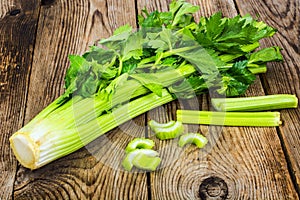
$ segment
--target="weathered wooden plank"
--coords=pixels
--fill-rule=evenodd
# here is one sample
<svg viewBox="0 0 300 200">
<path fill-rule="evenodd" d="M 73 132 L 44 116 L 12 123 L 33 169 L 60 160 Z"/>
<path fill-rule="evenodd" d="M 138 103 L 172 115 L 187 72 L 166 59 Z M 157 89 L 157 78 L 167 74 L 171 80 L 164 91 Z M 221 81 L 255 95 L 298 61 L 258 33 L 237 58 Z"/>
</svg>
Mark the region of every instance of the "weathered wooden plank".
<svg viewBox="0 0 300 200">
<path fill-rule="evenodd" d="M 128 173 L 123 171 L 120 164 L 124 154 L 123 150 L 131 138 L 144 135 L 144 115 L 136 119 L 101 137 L 86 147 L 70 155 L 60 159 L 40 169 L 32 171 L 20 167 L 15 184 L 15 199 L 127 199 L 147 199 L 146 174 Z M 68 66 L 67 54 L 81 54 L 92 44 L 101 38 L 109 36 L 116 27 L 128 23 L 135 26 L 135 6 L 134 1 L 123 1 L 113 0 L 101 1 L 93 0 L 83 1 L 79 0 L 69 1 L 58 0 L 41 8 L 38 26 L 36 42 L 33 60 L 33 66 L 30 80 L 28 100 L 26 112 L 26 123 L 46 106 L 63 92 L 63 81 L 65 72 Z"/>
<path fill-rule="evenodd" d="M 22 126 L 24 118 L 25 106 L 28 89 L 27 84 L 29 77 L 33 52 L 33 48 L 39 7 L 38 1 L 32 0 L 21 1 L 15 0 L 8 1 L 1 1 L 0 4 L 0 120 L 1 124 L 0 129 L 0 189 L 0 199 L 12 199 L 13 186 L 17 165 L 17 163 L 10 149 L 9 142 L 9 138 L 11 134 Z"/>
<path fill-rule="evenodd" d="M 20 2 L 18 1 L 13 0 L 10 0 L 6 1 L 1 1 L 0 4 L 0 17 L 1 19 L 5 17 L 6 15 L 10 15 L 10 12 L 14 10 L 18 10 L 19 10 L 20 6 Z M 17 11 L 13 11 L 15 12 Z"/>
<path fill-rule="evenodd" d="M 265 90 L 267 94 L 276 94 L 280 93 L 295 94 L 299 99 L 300 95 L 300 79 L 299 77 L 300 73 L 299 69 L 300 57 L 300 38 L 299 34 L 300 26 L 300 2 L 297 0 L 292 1 L 265 1 L 261 2 L 253 1 L 237 1 L 237 4 L 242 13 L 250 13 L 253 15 L 257 15 L 259 20 L 265 21 L 272 26 L 278 29 L 278 32 L 270 39 L 264 40 L 261 46 L 272 45 L 283 47 L 282 53 L 284 57 L 284 62 L 271 64 L 268 67 L 268 73 L 262 77 Z M 280 127 L 280 133 L 287 151 L 287 155 L 291 163 L 292 171 L 296 179 L 298 191 L 300 186 L 300 151 L 298 147 L 300 144 L 300 110 L 298 106 L 298 109 L 286 110 L 281 111 L 284 122 L 284 125 Z"/>
<path fill-rule="evenodd" d="M 37 41 L 35 54 L 33 60 L 34 65 L 30 82 L 29 101 L 26 113 L 26 121 L 28 121 L 47 105 L 63 92 L 64 80 L 65 72 L 69 65 L 68 58 L 68 54 L 81 54 L 97 41 L 112 34 L 113 30 L 119 26 L 128 23 L 135 24 L 135 18 L 128 17 L 126 21 L 120 19 L 125 19 L 126 6 L 120 6 L 118 2 L 110 1 L 98 1 L 91 0 L 87 1 L 80 1 L 72 3 L 64 1 L 57 1 L 49 5 L 42 7 L 40 17 L 37 34 Z M 44 91 L 36 94 L 36 91 L 43 87 L 37 83 L 42 83 L 45 87 Z M 120 8 L 117 12 L 116 8 Z"/>
<path fill-rule="evenodd" d="M 221 11 L 224 16 L 231 17 L 236 16 L 237 13 L 235 9 L 235 5 L 233 1 L 231 0 L 217 1 L 219 0 L 206 1 L 208 0 L 203 1 L 195 0 L 190 0 L 189 2 L 193 3 L 192 4 L 200 6 L 200 8 L 199 12 L 195 14 L 195 18 L 198 19 L 200 18 L 198 17 L 204 16 L 208 17 L 213 13 Z"/>
<path fill-rule="evenodd" d="M 197 150 L 194 146 L 189 146 L 182 149 L 177 146 L 176 140 L 168 141 L 160 141 L 155 139 L 153 135 L 150 135 L 156 142 L 162 161 L 161 168 L 150 176 L 151 190 L 151 197 L 154 199 L 293 199 L 297 198 L 288 170 L 287 165 L 277 132 L 275 128 L 247 128 L 227 127 L 221 128 L 209 126 L 186 126 L 186 132 L 200 131 L 208 137 L 209 143 L 206 148 L 202 150 Z M 190 109 L 199 107 L 203 109 L 209 109 L 210 105 L 206 95 L 197 100 L 195 99 L 185 102 L 172 103 L 152 111 L 148 112 L 148 120 L 153 119 L 161 122 L 165 122 L 171 119 L 175 119 L 175 111 L 178 107 L 183 108 Z M 193 1 L 194 4 L 200 5 L 201 15 L 207 16 L 217 11 L 221 11 L 226 16 L 233 16 L 237 14 L 233 1 L 210 1 Z M 246 96 L 263 95 L 264 91 L 259 78 L 247 93 Z M 145 6 L 152 10 L 157 9 L 157 5 L 163 5 L 163 10 L 166 10 L 166 5 L 156 1 L 152 2 L 137 1 L 139 10 Z"/>
</svg>

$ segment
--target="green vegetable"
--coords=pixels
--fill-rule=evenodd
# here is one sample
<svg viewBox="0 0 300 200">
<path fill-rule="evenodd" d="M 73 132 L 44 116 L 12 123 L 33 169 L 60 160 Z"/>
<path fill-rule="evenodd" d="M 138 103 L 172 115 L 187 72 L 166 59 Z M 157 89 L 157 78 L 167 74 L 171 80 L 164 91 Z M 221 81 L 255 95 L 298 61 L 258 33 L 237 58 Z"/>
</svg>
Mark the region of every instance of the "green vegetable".
<svg viewBox="0 0 300 200">
<path fill-rule="evenodd" d="M 140 169 L 152 171 L 156 170 L 156 169 L 160 163 L 161 159 L 158 157 L 158 152 L 157 152 L 151 149 L 154 147 L 154 141 L 144 138 L 135 138 L 135 139 L 128 143 L 128 144 L 125 150 L 126 152 L 126 156 L 123 161 L 122 164 L 125 170 L 130 171 L 133 167 L 134 166 Z"/>
<path fill-rule="evenodd" d="M 166 128 L 174 126 L 176 122 L 172 120 L 166 123 L 159 123 L 154 120 L 150 120 L 148 123 L 149 127 L 153 129 L 154 130 L 157 128 Z"/>
<path fill-rule="evenodd" d="M 159 123 L 153 120 L 152 119 L 149 123 L 150 128 L 154 131 L 156 137 L 160 139 L 160 140 L 173 139 L 178 137 L 183 133 L 184 129 L 184 128 L 181 122 L 179 121 L 170 121 L 167 123 Z"/>
<path fill-rule="evenodd" d="M 125 150 L 126 153 L 128 153 L 136 149 L 152 149 L 154 146 L 155 145 L 153 140 L 144 138 L 135 138 L 135 139 L 129 142 Z"/>
<path fill-rule="evenodd" d="M 283 94 L 275 94 L 277 95 L 258 96 L 254 97 L 226 98 L 212 98 L 212 103 L 215 109 L 219 111 L 255 111 L 272 110 L 290 108 L 296 108 L 298 105 L 298 100 L 296 96 L 295 95 Z"/>
<path fill-rule="evenodd" d="M 283 59 L 281 54 L 280 53 L 280 48 L 278 47 L 272 47 L 268 48 L 265 48 L 256 52 L 252 53 L 249 58 L 248 66 L 250 66 L 253 64 L 261 64 L 270 61 L 282 61 Z M 254 66 L 255 68 L 255 65 Z"/>
<path fill-rule="evenodd" d="M 151 168 L 148 170 L 151 170 L 157 163 L 157 159 L 154 159 L 159 155 L 158 152 L 155 151 L 150 149 L 136 149 L 128 153 L 122 163 L 122 167 L 123 166 L 125 170 L 129 171 L 135 166 L 139 168 L 145 169 Z M 144 164 L 142 164 L 140 163 L 144 161 L 146 161 Z M 147 156 L 147 159 L 145 160 L 145 157 L 143 156 Z M 157 168 L 155 167 L 154 171 Z M 139 160 L 140 159 L 142 160 Z M 148 165 L 148 168 L 147 167 Z"/>
<path fill-rule="evenodd" d="M 187 144 L 194 144 L 199 148 L 203 148 L 208 142 L 207 138 L 201 134 L 197 133 L 189 133 L 187 134 L 181 135 L 179 140 L 178 143 L 180 147 L 182 147 L 186 145 Z"/>
<path fill-rule="evenodd" d="M 97 118 L 79 126 L 68 129 L 54 129 L 51 124 L 47 127 L 36 125 L 35 129 L 32 129 L 31 132 L 25 132 L 27 127 L 13 135 L 10 139 L 11 141 L 12 147 L 18 160 L 26 167 L 32 169 L 38 168 L 56 159 L 69 154 L 77 150 L 86 145 L 93 140 L 125 122 L 143 113 L 173 100 L 175 98 L 164 89 L 162 92 L 162 96 L 160 97 L 153 93 L 144 96 L 119 107 L 115 108 L 113 112 L 101 115 Z M 55 123 L 58 125 L 64 124 L 63 120 Z M 72 111 L 69 115 L 63 117 L 73 117 Z"/>
<path fill-rule="evenodd" d="M 145 10 L 139 17 L 139 23 L 140 29 L 135 33 L 130 25 L 125 25 L 115 30 L 112 36 L 101 40 L 100 43 L 104 48 L 97 46 L 93 46 L 83 55 L 69 55 L 70 67 L 66 72 L 65 83 L 65 92 L 25 126 L 12 135 L 10 142 L 14 153 L 21 164 L 30 169 L 36 169 L 56 159 L 66 155 L 82 147 L 96 138 L 130 119 L 151 109 L 169 102 L 177 98 L 190 98 L 200 94 L 210 92 L 228 96 L 237 96 L 244 93 L 255 78 L 254 73 L 264 72 L 266 63 L 272 61 L 280 61 L 282 58 L 278 47 L 263 48 L 257 52 L 259 40 L 273 35 L 277 30 L 261 22 L 252 19 L 249 15 L 230 18 L 222 17 L 221 13 L 217 13 L 209 17 L 202 17 L 199 22 L 194 21 L 193 14 L 200 8 L 182 0 L 171 2 L 169 11 L 165 12 L 155 11 L 151 13 Z"/>
<path fill-rule="evenodd" d="M 221 112 L 207 111 L 185 110 L 177 110 L 177 120 L 183 123 L 192 124 L 214 125 L 231 126 L 277 126 L 281 125 L 280 114 L 279 112 Z"/>
<path fill-rule="evenodd" d="M 137 154 L 134 158 L 132 162 L 134 166 L 140 169 L 145 170 L 151 171 L 155 171 L 159 165 L 161 161 L 161 159 L 162 158 L 149 156 L 145 154 L 140 153 L 142 154 Z"/>
</svg>

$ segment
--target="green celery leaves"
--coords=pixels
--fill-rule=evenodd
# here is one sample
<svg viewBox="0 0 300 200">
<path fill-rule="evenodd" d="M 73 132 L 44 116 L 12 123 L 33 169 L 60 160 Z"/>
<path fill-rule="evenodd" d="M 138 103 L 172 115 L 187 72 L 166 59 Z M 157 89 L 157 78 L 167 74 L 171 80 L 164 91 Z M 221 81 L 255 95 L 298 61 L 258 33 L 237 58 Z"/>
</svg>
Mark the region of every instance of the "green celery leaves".
<svg viewBox="0 0 300 200">
<path fill-rule="evenodd" d="M 140 29 L 136 31 L 129 25 L 122 26 L 115 30 L 111 37 L 99 41 L 100 46 L 92 46 L 89 51 L 81 56 L 75 55 L 69 56 L 71 65 L 67 72 L 65 80 L 66 93 L 62 96 L 69 99 L 72 94 L 88 97 L 103 95 L 103 99 L 108 99 L 125 82 L 132 79 L 138 82 L 137 86 L 142 86 L 160 97 L 162 89 L 167 87 L 171 93 L 180 98 L 187 98 L 209 91 L 228 96 L 234 96 L 243 95 L 255 78 L 254 72 L 260 72 L 260 67 L 265 67 L 267 62 L 283 60 L 279 47 L 272 47 L 262 48 L 258 51 L 260 39 L 273 36 L 276 30 L 263 22 L 256 21 L 250 15 L 238 16 L 231 18 L 223 17 L 220 11 L 208 17 L 201 17 L 197 23 L 192 15 L 199 10 L 199 6 L 191 4 L 183 0 L 171 1 L 169 12 L 163 12 L 155 11 L 150 13 L 145 9 L 139 17 L 139 23 Z M 153 73 L 162 72 L 169 69 L 175 69 L 184 64 L 193 65 L 195 69 L 194 73 L 168 86 L 163 85 L 161 80 L 156 79 Z"/>
<path fill-rule="evenodd" d="M 222 74 L 222 84 L 220 89 L 218 89 L 218 93 L 223 94 L 227 96 L 238 96 L 244 94 L 250 85 L 252 84 L 256 77 L 247 69 L 247 61 L 240 61 L 238 62 L 237 62 L 229 69 Z"/>
<path fill-rule="evenodd" d="M 195 34 L 198 42 L 204 46 L 210 48 L 215 49 L 221 52 L 226 52 L 231 54 L 236 53 L 242 53 L 243 51 L 242 47 L 245 45 L 253 44 L 263 38 L 272 36 L 277 30 L 269 26 L 262 22 L 258 22 L 248 15 L 242 17 L 238 15 L 237 17 L 231 18 L 222 17 L 222 14 L 219 12 L 209 17 L 204 17 L 200 19 L 199 27 L 197 32 Z"/>
</svg>

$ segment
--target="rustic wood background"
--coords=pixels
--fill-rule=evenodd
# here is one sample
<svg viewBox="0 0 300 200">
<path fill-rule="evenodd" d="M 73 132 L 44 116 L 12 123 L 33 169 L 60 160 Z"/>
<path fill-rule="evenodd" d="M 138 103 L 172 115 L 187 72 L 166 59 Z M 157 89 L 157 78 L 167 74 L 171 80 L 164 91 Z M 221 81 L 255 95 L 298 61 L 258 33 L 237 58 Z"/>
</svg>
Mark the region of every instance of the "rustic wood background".
<svg viewBox="0 0 300 200">
<path fill-rule="evenodd" d="M 172 199 L 298 199 L 300 194 L 300 108 L 281 111 L 284 125 L 278 128 L 242 128 L 230 127 L 209 131 L 211 127 L 188 126 L 188 130 L 201 131 L 209 137 L 210 143 L 206 149 L 200 151 L 190 146 L 181 151 L 174 149 L 174 143 L 167 141 L 156 141 L 156 147 L 160 152 L 164 167 L 154 173 L 126 172 L 121 170 L 119 162 L 123 155 L 122 150 L 133 137 L 144 136 L 149 133 L 144 123 L 151 118 L 162 122 L 174 118 L 174 113 L 180 102 L 174 102 L 146 113 L 114 130 L 90 144 L 87 148 L 83 148 L 40 169 L 33 171 L 23 168 L 16 160 L 9 146 L 8 138 L 63 92 L 64 76 L 69 64 L 67 57 L 70 54 L 81 54 L 91 45 L 98 40 L 111 35 L 113 30 L 121 25 L 129 24 L 137 28 L 137 15 L 145 7 L 150 10 L 167 10 L 169 0 L 71 0 L 1 0 L 0 5 L 0 153 L 0 199 Z M 262 46 L 278 45 L 282 47 L 285 62 L 268 64 L 268 74 L 260 75 L 246 96 L 283 93 L 295 94 L 300 98 L 299 72 L 300 60 L 300 0 L 267 0 L 263 1 L 251 0 L 189 0 L 194 4 L 199 5 L 201 9 L 195 17 L 208 16 L 217 11 L 221 11 L 226 16 L 250 14 L 278 29 L 278 33 L 271 39 L 264 39 Z M 206 95 L 198 97 L 201 108 L 209 109 L 210 103 Z M 196 103 L 195 99 L 184 103 L 188 106 Z"/>
</svg>

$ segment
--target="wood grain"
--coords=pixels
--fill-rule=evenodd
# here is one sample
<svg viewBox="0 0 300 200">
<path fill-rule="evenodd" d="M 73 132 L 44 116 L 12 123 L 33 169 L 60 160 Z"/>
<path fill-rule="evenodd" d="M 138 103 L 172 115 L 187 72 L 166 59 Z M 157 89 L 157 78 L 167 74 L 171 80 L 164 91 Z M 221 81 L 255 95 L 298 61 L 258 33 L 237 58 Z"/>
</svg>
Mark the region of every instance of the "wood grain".
<svg viewBox="0 0 300 200">
<path fill-rule="evenodd" d="M 185 132 L 201 132 L 209 138 L 209 144 L 203 149 L 199 150 L 191 145 L 179 149 L 177 140 L 167 141 L 159 141 L 145 125 L 148 120 L 153 119 L 163 123 L 176 118 L 175 112 L 177 108 L 210 110 L 211 104 L 208 95 L 202 95 L 195 99 L 175 101 L 148 112 L 124 124 L 94 141 L 85 147 L 40 169 L 31 171 L 18 165 L 10 149 L 8 139 L 11 134 L 26 123 L 64 91 L 64 76 L 69 65 L 68 54 L 81 54 L 100 39 L 111 35 L 114 29 L 127 23 L 136 27 L 136 14 L 143 9 L 167 11 L 170 0 L 137 1 L 131 0 L 122 1 L 114 0 L 76 0 L 72 1 L 58 0 L 9 0 L 0 2 L 0 161 L 0 199 L 213 199 L 298 199 L 300 194 L 300 153 L 299 149 L 300 135 L 300 108 L 280 111 L 285 124 L 278 128 L 246 128 L 185 125 Z M 268 66 L 268 73 L 257 77 L 256 81 L 249 89 L 246 96 L 282 93 L 294 93 L 300 98 L 299 64 L 300 60 L 300 14 L 300 2 L 296 0 L 283 2 L 278 0 L 274 1 L 206 0 L 188 0 L 194 4 L 200 6 L 200 11 L 195 15 L 196 21 L 201 16 L 208 16 L 218 11 L 222 11 L 223 15 L 232 17 L 239 13 L 243 14 L 248 13 L 277 28 L 279 32 L 271 39 L 263 39 L 262 46 L 277 45 L 283 47 L 284 63 L 273 63 Z M 155 149 L 159 151 L 162 162 L 158 171 L 150 173 L 140 171 L 124 172 L 121 163 L 127 143 L 135 137 L 142 137 L 146 135 L 155 141 Z"/>
<path fill-rule="evenodd" d="M 189 146 L 182 149 L 178 147 L 177 140 L 167 141 L 156 141 L 157 147 L 163 160 L 159 171 L 155 173 L 151 173 L 150 179 L 151 187 L 151 197 L 154 199 L 293 199 L 297 198 L 287 166 L 281 144 L 275 128 L 248 128 L 200 126 L 186 126 L 186 132 L 200 131 L 208 137 L 209 143 L 205 149 L 199 150 L 192 146 Z M 162 122 L 166 122 L 175 118 L 175 110 L 179 108 L 188 109 L 194 109 L 198 107 L 205 110 L 209 109 L 210 105 L 206 95 L 203 95 L 200 99 L 184 102 L 172 103 L 152 111 L 148 112 L 148 120 L 153 119 Z M 196 20 L 201 15 L 207 16 L 222 9 L 223 15 L 231 17 L 239 13 L 235 9 L 235 4 L 231 1 L 196 1 L 201 9 L 201 13 L 196 15 Z M 246 96 L 264 95 L 262 84 L 258 78 L 253 86 L 251 86 Z M 150 9 L 155 9 L 156 3 L 147 2 L 146 6 Z M 139 5 L 144 5 L 141 1 Z"/>
<path fill-rule="evenodd" d="M 278 29 L 278 31 L 272 39 L 265 39 L 261 46 L 267 46 L 276 45 L 283 48 L 282 53 L 284 57 L 284 62 L 271 64 L 268 67 L 268 73 L 262 77 L 264 87 L 267 94 L 279 94 L 281 93 L 296 94 L 299 100 L 300 94 L 300 72 L 299 68 L 300 58 L 300 2 L 296 0 L 292 1 L 281 2 L 267 1 L 260 2 L 254 1 L 238 1 L 237 4 L 242 13 L 251 13 L 259 16 L 259 20 L 265 21 L 270 25 Z M 280 127 L 279 132 L 287 152 L 287 156 L 291 165 L 291 172 L 295 177 L 297 183 L 296 187 L 299 193 L 300 181 L 300 151 L 298 147 L 300 144 L 300 123 L 299 125 L 300 117 L 300 110 L 299 107 L 296 109 L 282 111 L 282 118 L 284 121 L 284 125 Z"/>
<path fill-rule="evenodd" d="M 19 167 L 14 188 L 14 199 L 137 199 L 147 199 L 147 193 L 146 174 L 137 172 L 129 173 L 123 171 L 120 165 L 121 160 L 124 156 L 124 148 L 132 138 L 144 136 L 144 115 L 136 119 L 101 137 L 89 145 L 70 155 L 56 161 L 40 169 L 32 171 Z M 26 112 L 26 123 L 46 106 L 63 92 L 64 78 L 65 72 L 69 65 L 67 58 L 69 54 L 82 54 L 88 47 L 101 38 L 108 37 L 116 27 L 126 24 L 136 25 L 134 0 L 124 2 L 115 0 L 99 1 L 94 0 L 86 1 L 77 0 L 75 1 L 55 1 L 42 7 L 40 12 L 32 70 L 30 78 L 28 100 Z"/>
<path fill-rule="evenodd" d="M 222 1 L 218 0 L 205 0 L 201 1 L 195 0 L 189 0 L 188 2 L 192 3 L 193 5 L 197 5 L 200 7 L 199 12 L 198 11 L 195 15 L 196 20 L 197 20 L 202 16 L 208 17 L 213 13 L 221 11 L 223 15 L 228 17 L 232 17 L 236 16 L 237 12 L 235 8 L 235 4 L 234 1 L 230 0 L 226 0 Z"/>
<path fill-rule="evenodd" d="M 171 1 L 172 0 L 163 1 L 157 0 L 149 1 L 145 1 L 137 0 L 137 3 L 138 13 L 142 13 L 142 9 L 143 9 L 147 8 L 146 9 L 151 12 L 156 10 L 161 11 L 168 11 L 168 6 Z"/>
<path fill-rule="evenodd" d="M 36 27 L 38 16 L 38 2 L 34 0 L 28 0 L 26 1 L 1 1 L 0 18 L 0 120 L 1 124 L 0 129 L 0 189 L 1 190 L 0 199 L 10 199 L 12 195 L 17 163 L 13 155 L 9 145 L 9 136 L 23 125 L 26 99 L 28 88 L 29 73 L 30 73 Z M 25 31 L 28 35 L 24 34 Z"/>
<path fill-rule="evenodd" d="M 20 10 L 21 5 L 20 1 L 13 0 L 9 0 L 7 1 L 1 1 L 0 4 L 0 17 L 1 19 L 5 17 L 6 16 L 10 15 L 12 11 L 12 15 L 13 14 L 18 11 L 15 10 Z"/>
</svg>

